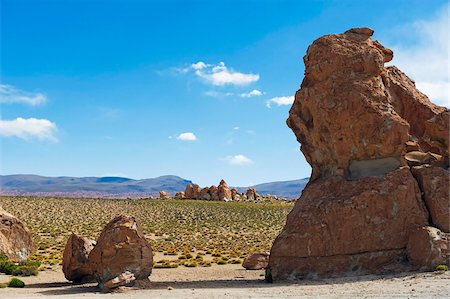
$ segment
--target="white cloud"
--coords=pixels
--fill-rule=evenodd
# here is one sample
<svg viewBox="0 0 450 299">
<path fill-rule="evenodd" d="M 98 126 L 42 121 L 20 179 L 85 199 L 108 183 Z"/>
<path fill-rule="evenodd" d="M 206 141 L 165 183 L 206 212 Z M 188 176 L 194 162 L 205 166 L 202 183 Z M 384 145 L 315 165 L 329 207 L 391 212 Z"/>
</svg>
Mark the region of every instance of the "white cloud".
<svg viewBox="0 0 450 299">
<path fill-rule="evenodd" d="M 396 65 L 416 82 L 417 88 L 427 95 L 431 100 L 437 104 L 450 107 L 450 79 L 449 71 L 450 67 L 449 56 L 449 12 L 450 4 L 447 4 L 432 18 L 428 21 L 417 21 L 411 24 L 406 25 L 401 31 L 402 36 L 393 36 L 397 43 L 392 48 L 394 52 L 394 57 L 392 64 Z M 403 43 L 398 41 L 404 40 L 404 32 L 407 32 L 408 41 Z"/>
<path fill-rule="evenodd" d="M 201 61 L 198 62 L 193 64 L 191 64 L 191 68 L 193 68 L 195 70 L 200 70 L 205 68 L 211 65 L 208 65 Z"/>
<path fill-rule="evenodd" d="M 46 119 L 41 119 L 31 118 L 25 119 L 20 117 L 13 120 L 0 120 L 0 136 L 9 137 L 17 137 L 26 140 L 35 139 L 42 140 L 46 140 L 54 142 L 58 141 L 55 136 L 57 129 L 56 124 Z"/>
<path fill-rule="evenodd" d="M 275 97 L 271 99 L 266 102 L 266 106 L 269 108 L 271 108 L 272 104 L 275 104 L 279 106 L 286 105 L 292 105 L 294 101 L 294 96 L 284 96 L 280 97 Z"/>
<path fill-rule="evenodd" d="M 34 106 L 45 103 L 47 101 L 47 97 L 41 93 L 32 93 L 28 92 L 18 89 L 13 86 L 4 84 L 0 84 L 0 103 L 21 103 L 30 105 Z"/>
<path fill-rule="evenodd" d="M 234 130 L 239 130 L 241 128 L 237 126 L 232 129 Z"/>
<path fill-rule="evenodd" d="M 196 135 L 194 133 L 190 132 L 180 133 L 176 138 L 179 140 L 186 141 L 196 141 L 197 139 Z"/>
<path fill-rule="evenodd" d="M 232 156 L 228 156 L 223 159 L 227 161 L 228 161 L 229 164 L 233 165 L 237 165 L 241 166 L 242 165 L 246 165 L 253 164 L 253 161 L 247 157 L 241 154 L 239 154 Z"/>
<path fill-rule="evenodd" d="M 190 68 L 193 70 L 195 75 L 216 86 L 231 85 L 247 85 L 254 82 L 258 81 L 260 77 L 259 74 L 245 73 L 238 72 L 228 68 L 223 61 L 217 65 L 207 64 L 201 61 L 197 62 L 198 63 L 191 64 Z"/>
<path fill-rule="evenodd" d="M 256 89 L 253 90 L 247 93 L 244 93 L 240 94 L 240 97 L 247 98 L 258 96 L 264 95 L 262 94 L 264 93 Z"/>
<path fill-rule="evenodd" d="M 230 96 L 232 96 L 235 94 L 231 92 L 225 92 L 211 91 L 207 91 L 203 93 L 206 96 L 218 98 Z"/>
</svg>

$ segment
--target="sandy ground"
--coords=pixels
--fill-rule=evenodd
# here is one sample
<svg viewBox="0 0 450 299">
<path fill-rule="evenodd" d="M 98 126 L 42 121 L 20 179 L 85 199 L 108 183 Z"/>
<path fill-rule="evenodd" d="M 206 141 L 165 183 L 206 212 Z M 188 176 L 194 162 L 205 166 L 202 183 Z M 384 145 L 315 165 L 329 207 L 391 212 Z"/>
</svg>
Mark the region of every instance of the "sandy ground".
<svg viewBox="0 0 450 299">
<path fill-rule="evenodd" d="M 345 278 L 308 281 L 275 283 L 265 283 L 261 275 L 264 271 L 247 271 L 239 265 L 226 265 L 221 266 L 190 268 L 180 267 L 176 269 L 154 269 L 150 278 L 150 282 L 146 289 L 130 288 L 123 293 L 101 294 L 95 284 L 74 285 L 66 281 L 60 268 L 42 272 L 36 277 L 23 277 L 26 287 L 22 289 L 6 288 L 0 289 L 0 298 L 60 297 L 65 298 L 102 298 L 106 297 L 121 298 L 281 298 L 443 298 L 450 298 L 450 275 L 449 271 L 442 273 L 407 273 L 383 276 L 367 276 L 356 278 Z M 6 282 L 11 277 L 4 275 L 0 275 L 0 282 Z"/>
</svg>

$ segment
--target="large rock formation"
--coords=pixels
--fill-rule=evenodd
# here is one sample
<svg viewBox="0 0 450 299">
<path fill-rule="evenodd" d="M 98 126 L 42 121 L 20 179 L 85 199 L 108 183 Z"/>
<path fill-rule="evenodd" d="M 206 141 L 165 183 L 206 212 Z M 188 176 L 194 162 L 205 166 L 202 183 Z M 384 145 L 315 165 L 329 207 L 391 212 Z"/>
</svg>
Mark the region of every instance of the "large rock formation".
<svg viewBox="0 0 450 299">
<path fill-rule="evenodd" d="M 412 268 L 407 262 L 407 247 L 411 232 L 428 224 L 429 214 L 423 200 L 420 187 L 432 184 L 425 180 L 420 186 L 411 172 L 405 157 L 407 151 L 419 151 L 420 154 L 408 154 L 418 158 L 413 163 L 423 164 L 433 160 L 439 166 L 448 167 L 448 135 L 443 134 L 448 125 L 448 113 L 445 108 L 434 105 L 426 96 L 416 89 L 412 80 L 395 67 L 384 67 L 384 63 L 393 59 L 393 53 L 371 38 L 373 30 L 366 28 L 354 28 L 342 34 L 326 35 L 313 42 L 304 58 L 305 74 L 300 90 L 296 94 L 287 122 L 301 144 L 301 150 L 312 167 L 311 179 L 290 214 L 283 230 L 275 241 L 271 250 L 267 279 L 293 279 L 309 277 L 325 277 L 399 271 Z M 438 172 L 439 184 L 448 181 L 448 171 Z M 448 205 L 448 197 L 439 201 L 439 205 Z M 425 194 L 436 192 L 442 195 L 445 191 L 428 190 Z"/>
<path fill-rule="evenodd" d="M 146 280 L 152 271 L 153 254 L 151 246 L 145 239 L 141 228 L 137 220 L 133 217 L 121 215 L 116 217 L 106 225 L 98 239 L 96 245 L 89 255 L 89 259 L 93 273 L 99 284 L 100 288 L 107 289 L 111 286 L 117 286 L 121 285 L 125 282 L 129 283 L 135 280 Z"/>
<path fill-rule="evenodd" d="M 27 260 L 28 256 L 32 253 L 33 249 L 33 245 L 31 235 L 29 231 L 23 223 L 16 217 L 10 214 L 4 210 L 0 206 L 0 254 L 4 255 L 9 259 L 16 262 L 19 262 Z"/>
<path fill-rule="evenodd" d="M 90 253 L 95 246 L 96 242 L 85 237 L 79 236 L 73 233 L 69 238 L 66 244 L 63 254 L 63 263 L 62 267 L 65 278 L 70 281 L 77 282 L 88 281 L 92 280 L 92 270 L 88 258 Z"/>
</svg>

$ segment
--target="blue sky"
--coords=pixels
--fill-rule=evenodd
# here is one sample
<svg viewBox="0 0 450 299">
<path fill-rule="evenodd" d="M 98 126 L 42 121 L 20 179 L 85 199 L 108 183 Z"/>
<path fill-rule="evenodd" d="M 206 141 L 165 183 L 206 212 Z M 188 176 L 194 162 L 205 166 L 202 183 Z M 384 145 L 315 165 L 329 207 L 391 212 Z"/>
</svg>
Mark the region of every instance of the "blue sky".
<svg viewBox="0 0 450 299">
<path fill-rule="evenodd" d="M 448 56 L 449 30 L 448 1 L 150 1 L 45 1 L 1 0 L 1 126 L 1 174 L 27 173 L 54 176 L 101 176 L 114 175 L 135 178 L 146 178 L 169 174 L 178 175 L 204 185 L 217 184 L 222 177 L 231 185 L 245 186 L 265 182 L 309 177 L 310 168 L 300 151 L 294 135 L 285 124 L 292 97 L 300 85 L 304 70 L 302 60 L 308 45 L 321 35 L 342 32 L 352 27 L 368 26 L 375 30 L 374 38 L 395 51 L 393 62 L 415 80 L 418 86 L 436 102 L 448 106 L 449 97 Z"/>
</svg>

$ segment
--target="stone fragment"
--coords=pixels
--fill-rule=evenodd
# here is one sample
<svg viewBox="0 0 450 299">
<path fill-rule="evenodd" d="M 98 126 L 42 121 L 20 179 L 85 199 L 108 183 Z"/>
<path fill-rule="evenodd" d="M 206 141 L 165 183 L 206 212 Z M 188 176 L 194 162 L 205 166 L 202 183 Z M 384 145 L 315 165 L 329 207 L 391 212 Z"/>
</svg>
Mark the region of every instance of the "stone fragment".
<svg viewBox="0 0 450 299">
<path fill-rule="evenodd" d="M 63 263 L 62 268 L 65 278 L 70 281 L 75 282 L 84 282 L 89 281 L 93 279 L 92 270 L 88 258 L 90 253 L 95 246 L 96 242 L 85 237 L 79 236 L 73 233 L 69 238 L 66 244 L 63 254 Z"/>
</svg>

